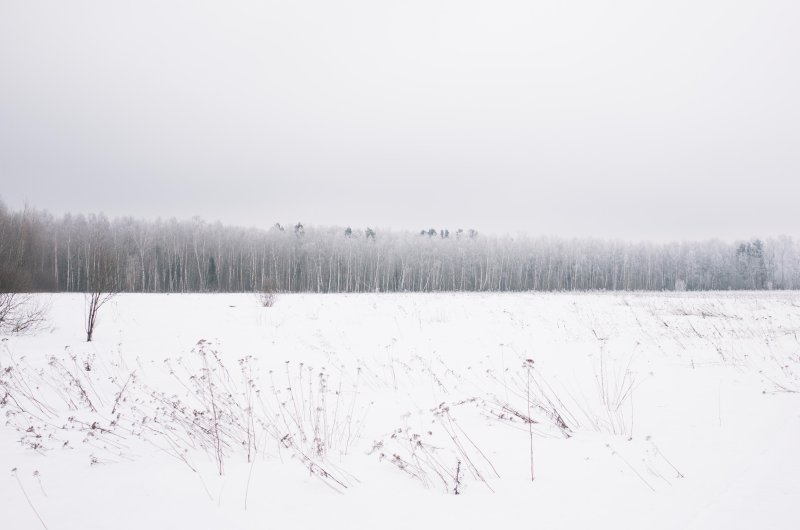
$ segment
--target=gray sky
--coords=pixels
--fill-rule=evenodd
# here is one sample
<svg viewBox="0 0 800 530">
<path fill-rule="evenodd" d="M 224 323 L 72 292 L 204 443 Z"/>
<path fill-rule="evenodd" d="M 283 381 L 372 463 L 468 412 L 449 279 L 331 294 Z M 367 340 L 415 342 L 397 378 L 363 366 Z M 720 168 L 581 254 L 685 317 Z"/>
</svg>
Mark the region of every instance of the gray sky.
<svg viewBox="0 0 800 530">
<path fill-rule="evenodd" d="M 418 229 L 424 227 L 475 227 L 482 231 L 653 239 L 733 238 L 784 233 L 800 236 L 800 30 L 800 2 L 763 0 L 573 1 L 438 0 L 132 1 L 74 1 L 0 0 L 0 198 L 12 209 L 27 203 L 57 213 L 102 211 L 109 215 L 201 217 L 233 224 L 269 226 L 276 221 Z"/>
</svg>

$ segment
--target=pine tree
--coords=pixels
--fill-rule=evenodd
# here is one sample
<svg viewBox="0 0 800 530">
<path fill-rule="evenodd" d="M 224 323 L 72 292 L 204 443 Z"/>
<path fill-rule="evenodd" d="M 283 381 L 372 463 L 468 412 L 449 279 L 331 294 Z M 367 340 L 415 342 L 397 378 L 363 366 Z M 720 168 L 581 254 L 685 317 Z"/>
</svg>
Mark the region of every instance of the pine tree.
<svg viewBox="0 0 800 530">
<path fill-rule="evenodd" d="M 218 286 L 217 268 L 215 260 L 212 255 L 209 259 L 207 271 L 207 290 L 213 291 L 217 290 Z"/>
</svg>

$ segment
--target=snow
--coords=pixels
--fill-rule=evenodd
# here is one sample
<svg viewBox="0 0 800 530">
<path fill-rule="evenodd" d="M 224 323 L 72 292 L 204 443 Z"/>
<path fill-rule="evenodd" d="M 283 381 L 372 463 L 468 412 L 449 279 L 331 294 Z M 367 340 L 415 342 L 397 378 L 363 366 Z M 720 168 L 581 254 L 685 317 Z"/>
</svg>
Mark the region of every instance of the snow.
<svg viewBox="0 0 800 530">
<path fill-rule="evenodd" d="M 470 528 L 505 527 L 578 528 L 797 528 L 796 500 L 800 497 L 800 363 L 800 292 L 706 293 L 533 293 L 280 295 L 272 309 L 263 307 L 249 294 L 119 295 L 102 309 L 93 342 L 85 343 L 83 295 L 39 295 L 51 304 L 47 325 L 32 334 L 4 337 L 0 349 L 0 395 L 5 394 L 0 431 L 0 500 L 3 528 L 42 528 L 37 512 L 48 529 L 165 528 Z M 209 405 L 209 389 L 216 392 L 213 410 Z M 221 440 L 221 464 L 214 441 Z"/>
</svg>

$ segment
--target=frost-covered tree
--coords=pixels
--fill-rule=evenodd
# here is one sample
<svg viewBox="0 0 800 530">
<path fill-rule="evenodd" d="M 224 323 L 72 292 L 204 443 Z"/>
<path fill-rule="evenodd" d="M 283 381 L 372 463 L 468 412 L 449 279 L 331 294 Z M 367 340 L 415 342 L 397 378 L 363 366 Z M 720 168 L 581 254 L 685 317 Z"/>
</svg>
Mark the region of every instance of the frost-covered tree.
<svg viewBox="0 0 800 530">
<path fill-rule="evenodd" d="M 256 292 L 270 279 L 278 291 L 329 292 L 587 290 L 672 290 L 684 285 L 687 290 L 725 289 L 800 288 L 800 244 L 787 236 L 730 243 L 717 240 L 662 244 L 546 237 L 509 237 L 482 235 L 473 229 L 428 228 L 417 232 L 343 228 L 294 225 L 287 231 L 278 223 L 266 231 L 206 223 L 203 219 L 145 221 L 128 218 L 110 220 L 101 215 L 66 215 L 57 219 L 44 212 L 28 209 L 16 213 L 0 208 L 0 290 L 88 292 L 100 250 L 111 265 L 109 274 L 118 290 L 129 292 L 199 292 L 213 290 L 228 292 Z"/>
</svg>

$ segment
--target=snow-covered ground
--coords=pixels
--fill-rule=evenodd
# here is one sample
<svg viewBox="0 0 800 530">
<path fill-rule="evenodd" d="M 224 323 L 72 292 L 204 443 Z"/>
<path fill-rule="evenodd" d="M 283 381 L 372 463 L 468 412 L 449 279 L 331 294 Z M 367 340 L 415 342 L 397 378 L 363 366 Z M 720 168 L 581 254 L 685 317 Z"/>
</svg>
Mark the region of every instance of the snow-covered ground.
<svg viewBox="0 0 800 530">
<path fill-rule="evenodd" d="M 0 527 L 10 529 L 209 528 L 557 528 L 799 528 L 800 477 L 800 293 L 461 294 L 281 295 L 273 308 L 260 307 L 253 295 L 120 295 L 102 309 L 93 343 L 83 342 L 84 297 L 80 295 L 43 295 L 51 304 L 47 326 L 29 335 L 4 337 L 0 351 Z"/>
</svg>

